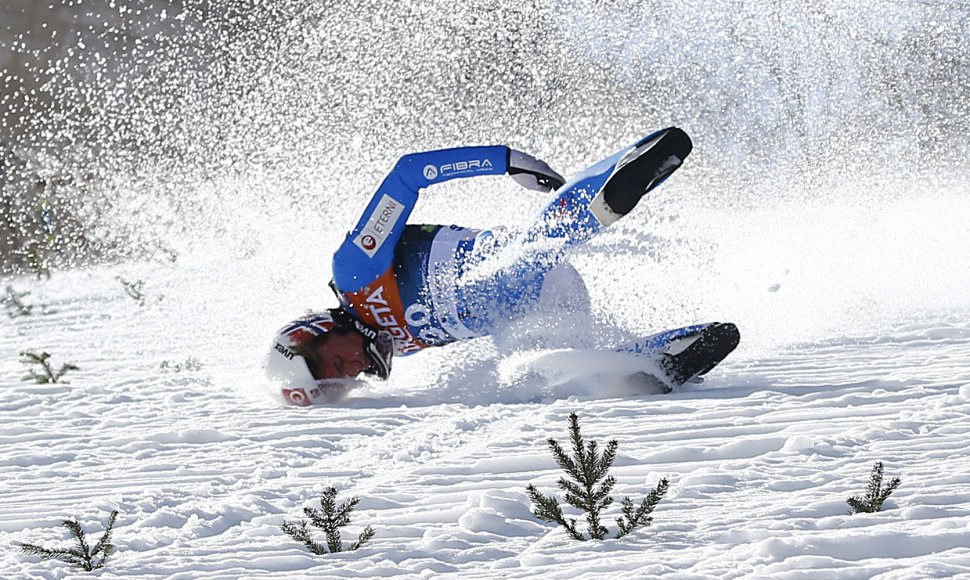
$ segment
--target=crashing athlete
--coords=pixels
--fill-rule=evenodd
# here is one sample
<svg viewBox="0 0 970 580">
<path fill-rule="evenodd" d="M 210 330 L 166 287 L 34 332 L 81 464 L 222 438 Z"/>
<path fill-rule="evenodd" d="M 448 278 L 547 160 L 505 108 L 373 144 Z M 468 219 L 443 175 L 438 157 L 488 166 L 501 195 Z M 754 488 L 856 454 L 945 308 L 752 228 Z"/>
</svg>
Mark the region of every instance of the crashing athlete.
<svg viewBox="0 0 970 580">
<path fill-rule="evenodd" d="M 645 194 L 660 184 L 684 162 L 692 147 L 689 137 L 678 128 L 660 130 L 579 173 L 568 183 L 543 161 L 504 146 L 465 147 L 404 155 L 383 181 L 359 220 L 334 255 L 331 286 L 341 306 L 307 315 L 280 329 L 266 364 L 268 375 L 280 382 L 284 397 L 289 404 L 304 405 L 332 400 L 329 390 L 344 379 L 363 373 L 387 380 L 393 355 L 409 355 L 425 348 L 499 333 L 534 310 L 553 285 L 570 285 L 565 291 L 586 294 L 579 276 L 553 276 L 553 271 L 573 271 L 563 260 L 569 248 L 583 242 L 629 213 Z M 546 206 L 521 235 L 509 236 L 500 231 L 437 225 L 410 225 L 406 222 L 424 188 L 456 178 L 507 174 L 527 188 L 554 193 Z M 623 350 L 661 355 L 669 384 L 680 384 L 711 369 L 738 344 L 737 329 L 731 324 L 709 323 L 658 334 Z M 678 339 L 681 343 L 675 355 L 666 353 Z"/>
</svg>

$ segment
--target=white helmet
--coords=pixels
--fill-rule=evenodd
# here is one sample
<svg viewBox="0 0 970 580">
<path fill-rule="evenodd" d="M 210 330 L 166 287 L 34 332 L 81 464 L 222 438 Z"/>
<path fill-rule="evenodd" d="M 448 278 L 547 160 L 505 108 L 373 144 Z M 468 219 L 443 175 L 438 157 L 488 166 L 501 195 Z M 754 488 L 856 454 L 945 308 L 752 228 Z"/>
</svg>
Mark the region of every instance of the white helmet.
<svg viewBox="0 0 970 580">
<path fill-rule="evenodd" d="M 346 329 L 358 332 L 364 338 L 364 351 L 371 363 L 363 372 L 385 380 L 389 376 L 393 351 L 393 340 L 387 331 L 373 328 L 359 321 L 340 308 L 319 312 L 310 313 L 284 326 L 277 334 L 273 345 L 268 354 L 264 367 L 268 377 L 281 384 L 282 393 L 287 403 L 295 405 L 304 406 L 327 400 L 323 382 L 314 377 L 306 360 L 295 348 L 304 344 L 313 338 L 337 329 Z"/>
</svg>

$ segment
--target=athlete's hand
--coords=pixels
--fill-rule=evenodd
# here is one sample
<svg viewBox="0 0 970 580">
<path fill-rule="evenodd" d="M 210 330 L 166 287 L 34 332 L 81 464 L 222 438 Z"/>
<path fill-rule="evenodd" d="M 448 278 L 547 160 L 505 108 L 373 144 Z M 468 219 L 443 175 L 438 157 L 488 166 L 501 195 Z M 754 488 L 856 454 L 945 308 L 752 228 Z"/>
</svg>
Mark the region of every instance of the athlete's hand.
<svg viewBox="0 0 970 580">
<path fill-rule="evenodd" d="M 508 174 L 517 182 L 524 187 L 535 190 L 548 192 L 557 189 L 563 185 L 565 180 L 544 162 L 529 155 L 516 150 L 510 149 L 508 168 Z"/>
</svg>

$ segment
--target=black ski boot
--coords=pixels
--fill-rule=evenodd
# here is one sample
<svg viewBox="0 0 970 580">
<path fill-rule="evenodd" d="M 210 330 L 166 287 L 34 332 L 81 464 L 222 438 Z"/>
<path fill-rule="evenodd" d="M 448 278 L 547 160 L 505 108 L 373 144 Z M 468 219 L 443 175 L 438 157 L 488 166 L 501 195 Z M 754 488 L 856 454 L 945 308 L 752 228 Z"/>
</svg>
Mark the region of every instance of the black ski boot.
<svg viewBox="0 0 970 580">
<path fill-rule="evenodd" d="M 681 351 L 674 353 L 664 353 L 661 363 L 674 385 L 679 386 L 694 378 L 705 374 L 711 370 L 734 350 L 738 346 L 740 339 L 740 334 L 736 326 L 731 323 L 716 323 L 700 331 L 695 339 Z"/>
<path fill-rule="evenodd" d="M 660 131 L 646 138 L 635 145 L 633 149 L 618 162 L 612 174 L 602 188 L 601 193 L 608 208 L 619 217 L 627 214 L 632 210 L 643 196 L 661 183 L 681 165 L 692 149 L 692 143 L 687 134 L 679 128 L 672 127 Z"/>
</svg>

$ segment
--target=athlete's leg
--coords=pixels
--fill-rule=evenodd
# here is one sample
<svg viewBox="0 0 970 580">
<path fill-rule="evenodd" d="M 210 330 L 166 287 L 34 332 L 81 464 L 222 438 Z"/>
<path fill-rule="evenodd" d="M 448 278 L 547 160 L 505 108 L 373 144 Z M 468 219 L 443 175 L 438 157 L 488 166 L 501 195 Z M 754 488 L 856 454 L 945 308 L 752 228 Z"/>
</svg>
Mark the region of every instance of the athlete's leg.
<svg viewBox="0 0 970 580">
<path fill-rule="evenodd" d="M 557 190 L 526 231 L 512 240 L 504 241 L 497 236 L 480 236 L 463 262 L 462 273 L 458 286 L 459 299 L 466 311 L 465 324 L 484 334 L 490 334 L 533 311 L 541 296 L 546 275 L 562 262 L 569 248 L 587 240 L 633 209 L 643 195 L 661 183 L 679 166 L 690 151 L 690 139 L 680 129 L 670 128 L 655 133 L 585 170 Z"/>
<path fill-rule="evenodd" d="M 678 128 L 669 128 L 654 133 L 585 170 L 557 190 L 522 238 L 523 244 L 545 239 L 562 239 L 569 245 L 584 242 L 631 211 L 645 194 L 659 185 L 682 164 L 692 147 L 689 137 Z"/>
<path fill-rule="evenodd" d="M 587 240 L 631 211 L 643 196 L 661 183 L 678 168 L 691 150 L 691 141 L 684 132 L 674 127 L 657 132 L 620 151 L 583 171 L 556 191 L 546 205 L 522 234 L 499 249 L 484 270 L 490 274 L 494 272 L 507 279 L 503 283 L 515 285 L 517 279 L 530 289 L 547 272 L 561 262 L 568 249 Z M 526 292 L 527 296 L 534 297 L 534 292 Z"/>
<path fill-rule="evenodd" d="M 481 236 L 465 261 L 464 274 L 459 283 L 459 294 L 469 313 L 470 323 L 489 335 L 534 310 L 542 293 L 546 274 L 561 264 L 569 247 L 586 240 L 603 227 L 588 210 L 590 202 L 598 189 L 583 180 L 575 180 L 556 192 L 524 232 L 513 237 L 503 230 L 496 230 L 493 236 Z M 614 164 L 603 162 L 611 168 Z"/>
<path fill-rule="evenodd" d="M 526 240 L 521 236 L 511 237 L 503 231 L 481 235 L 462 261 L 462 275 L 458 282 L 458 298 L 463 307 L 465 325 L 484 334 L 495 334 L 509 329 L 510 324 L 528 317 L 538 327 L 549 327 L 548 322 L 557 318 L 564 323 L 576 313 L 589 313 L 589 298 L 585 285 L 577 271 L 564 260 L 570 242 L 568 238 L 555 237 Z M 532 315 L 542 316 L 543 311 L 552 313 L 550 320 L 544 322 Z"/>
</svg>

